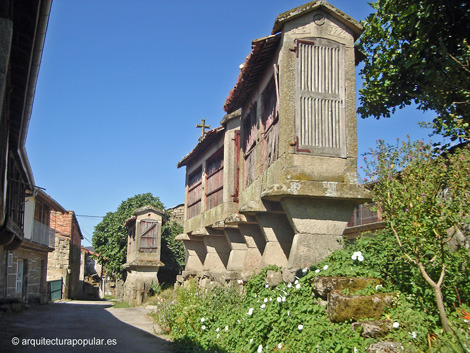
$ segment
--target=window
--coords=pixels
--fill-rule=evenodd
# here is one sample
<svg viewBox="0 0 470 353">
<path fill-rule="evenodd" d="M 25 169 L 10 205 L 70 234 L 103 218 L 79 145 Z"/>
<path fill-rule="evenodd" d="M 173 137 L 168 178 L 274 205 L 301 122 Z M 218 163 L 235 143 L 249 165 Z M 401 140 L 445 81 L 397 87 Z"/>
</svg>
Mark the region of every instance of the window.
<svg viewBox="0 0 470 353">
<path fill-rule="evenodd" d="M 39 222 L 41 223 L 49 226 L 50 212 L 50 207 L 37 199 L 36 198 L 35 212 L 34 219 Z"/>
<path fill-rule="evenodd" d="M 315 39 L 311 41 L 297 40 L 297 95 L 296 132 L 297 152 L 346 157 L 345 143 L 344 102 L 345 97 L 344 84 L 344 45 L 327 39 Z"/>
<path fill-rule="evenodd" d="M 218 205 L 223 203 L 223 178 L 224 156 L 224 151 L 222 147 L 221 149 L 208 159 L 206 163 L 206 194 L 207 210 L 217 206 Z"/>
</svg>

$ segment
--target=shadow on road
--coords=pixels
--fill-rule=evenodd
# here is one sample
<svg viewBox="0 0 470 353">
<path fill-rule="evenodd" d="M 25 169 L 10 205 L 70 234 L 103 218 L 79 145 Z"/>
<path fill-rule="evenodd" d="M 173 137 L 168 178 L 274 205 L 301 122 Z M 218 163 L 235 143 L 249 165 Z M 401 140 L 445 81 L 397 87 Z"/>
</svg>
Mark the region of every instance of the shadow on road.
<svg viewBox="0 0 470 353">
<path fill-rule="evenodd" d="M 126 323 L 118 319 L 106 309 L 113 305 L 109 302 L 62 302 L 32 307 L 20 313 L 0 316 L 0 351 L 5 352 L 109 352 L 117 353 L 126 352 L 144 353 L 149 352 L 171 352 L 171 342 L 167 341 Z M 141 315 L 145 318 L 144 314 L 136 313 L 132 321 L 141 320 L 137 315 Z M 114 310 L 128 310 L 126 309 L 110 309 Z"/>
</svg>

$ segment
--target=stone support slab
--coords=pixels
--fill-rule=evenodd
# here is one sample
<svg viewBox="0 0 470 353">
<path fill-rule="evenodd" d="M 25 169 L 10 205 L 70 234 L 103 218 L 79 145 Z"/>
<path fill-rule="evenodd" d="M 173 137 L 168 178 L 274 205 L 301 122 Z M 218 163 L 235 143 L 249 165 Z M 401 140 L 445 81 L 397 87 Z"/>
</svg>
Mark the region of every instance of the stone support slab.
<svg viewBox="0 0 470 353">
<path fill-rule="evenodd" d="M 247 245 L 247 253 L 243 271 L 255 271 L 261 268 L 261 263 L 262 255 L 266 246 L 266 241 L 262 232 L 258 225 L 259 224 L 239 224 L 239 228 L 240 232 L 244 238 Z"/>
<path fill-rule="evenodd" d="M 202 237 L 189 237 L 189 240 L 183 240 L 183 243 L 186 250 L 186 260 L 185 271 L 192 273 L 195 273 L 203 270 L 205 257 L 206 257 L 206 248 L 203 241 Z"/>
<path fill-rule="evenodd" d="M 244 238 L 238 229 L 239 228 L 225 228 L 224 232 L 229 243 L 231 249 L 228 261 L 227 268 L 228 271 L 243 271 L 245 262 L 247 255 L 247 245 Z"/>
<path fill-rule="evenodd" d="M 293 228 L 295 233 L 289 257 L 288 268 L 295 269 L 308 266 L 321 260 L 336 250 L 342 248 L 342 234 L 354 210 L 355 203 L 342 200 L 320 199 L 302 199 L 286 198 L 282 200 L 282 205 Z"/>
<path fill-rule="evenodd" d="M 231 249 L 226 237 L 222 234 L 223 235 L 208 235 L 203 237 L 203 241 L 207 252 L 206 255 L 203 268 L 204 271 L 215 272 L 221 272 L 226 271 Z"/>
<path fill-rule="evenodd" d="M 287 266 L 289 253 L 290 253 L 294 234 L 293 230 L 288 221 L 285 215 L 281 214 L 259 213 L 257 216 L 258 223 L 265 238 L 266 242 L 260 265 L 261 269 L 270 265 L 276 265 L 282 267 Z"/>
<path fill-rule="evenodd" d="M 149 268 L 137 268 L 128 272 L 124 287 L 124 301 L 132 305 L 141 305 L 143 302 L 149 295 L 150 286 L 154 283 L 158 283 L 158 276 L 157 278 L 158 268 L 156 271 L 154 267 Z"/>
</svg>

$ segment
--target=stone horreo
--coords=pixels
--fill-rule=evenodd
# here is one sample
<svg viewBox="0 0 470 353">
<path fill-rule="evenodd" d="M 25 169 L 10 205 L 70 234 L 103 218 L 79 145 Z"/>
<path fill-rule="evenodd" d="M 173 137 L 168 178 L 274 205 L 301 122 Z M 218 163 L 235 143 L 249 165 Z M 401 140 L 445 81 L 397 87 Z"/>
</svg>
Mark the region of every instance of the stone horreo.
<svg viewBox="0 0 470 353">
<path fill-rule="evenodd" d="M 240 74 L 224 105 L 225 114 L 220 126 L 206 132 L 192 151 L 178 163 L 178 167 L 186 166 L 186 183 L 184 233 L 176 238 L 183 241 L 186 251 L 186 265 L 181 280 L 193 277 L 218 281 L 245 280 L 261 268 L 271 265 L 282 267 L 286 278 L 292 278 L 296 270 L 314 264 L 342 246 L 343 232 L 357 205 L 367 201 L 367 193 L 357 186 L 357 149 L 355 87 L 355 67 L 358 62 L 354 43 L 363 30 L 360 23 L 324 1 L 314 1 L 279 15 L 275 21 L 271 35 L 252 41 L 252 50 L 241 68 Z"/>
<path fill-rule="evenodd" d="M 164 266 L 160 259 L 161 255 L 161 234 L 163 222 L 163 211 L 152 206 L 148 205 L 139 208 L 134 211 L 134 216 L 128 219 L 124 224 L 128 230 L 126 263 L 124 265 L 127 271 L 127 277 L 124 286 L 124 298 L 127 303 L 140 305 L 146 299 L 149 294 L 149 290 L 152 284 L 158 284 L 157 274 L 160 267 Z"/>
</svg>

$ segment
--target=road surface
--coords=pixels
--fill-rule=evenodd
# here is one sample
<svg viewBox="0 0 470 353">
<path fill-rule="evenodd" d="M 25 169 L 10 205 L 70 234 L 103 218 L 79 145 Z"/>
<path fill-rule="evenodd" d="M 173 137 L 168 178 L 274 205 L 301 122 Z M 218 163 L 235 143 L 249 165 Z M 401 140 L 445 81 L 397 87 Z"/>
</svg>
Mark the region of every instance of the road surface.
<svg viewBox="0 0 470 353">
<path fill-rule="evenodd" d="M 147 311 L 144 307 L 124 308 L 112 308 L 112 302 L 100 301 L 67 301 L 32 307 L 20 313 L 4 315 L 0 315 L 0 352 L 51 352 L 100 352 L 124 353 L 171 352 L 171 342 L 156 336 L 153 332 L 153 324 L 151 319 L 147 317 Z"/>
</svg>

